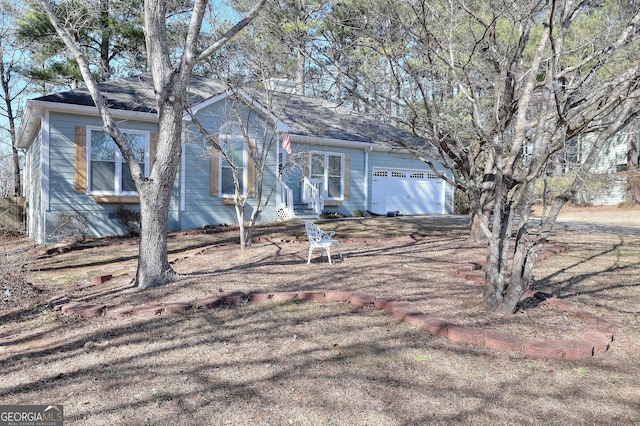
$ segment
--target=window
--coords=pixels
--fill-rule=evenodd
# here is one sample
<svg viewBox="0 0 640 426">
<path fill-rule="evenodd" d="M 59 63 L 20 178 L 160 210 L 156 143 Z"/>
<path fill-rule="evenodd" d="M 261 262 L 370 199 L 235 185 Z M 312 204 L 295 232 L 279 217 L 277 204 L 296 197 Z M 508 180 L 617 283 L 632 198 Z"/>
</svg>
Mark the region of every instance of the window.
<svg viewBox="0 0 640 426">
<path fill-rule="evenodd" d="M 337 154 L 313 152 L 310 157 L 311 161 L 309 173 L 310 178 L 316 180 L 322 180 L 327 199 L 345 199 L 344 178 L 344 166 L 345 158 L 343 154 Z"/>
<path fill-rule="evenodd" d="M 212 148 L 212 195 L 227 198 L 235 197 L 236 188 L 234 178 L 234 170 L 237 174 L 238 184 L 241 195 L 251 197 L 255 195 L 254 182 L 254 178 L 255 174 L 254 167 L 249 167 L 250 161 L 250 156 L 240 123 L 234 122 L 229 122 L 222 125 L 219 130 L 218 139 L 219 145 L 222 152 L 217 151 L 217 148 Z M 250 140 L 247 145 L 253 150 L 255 150 L 255 142 Z M 214 174 L 218 176 L 219 182 L 216 182 Z"/>
<path fill-rule="evenodd" d="M 104 131 L 97 129 L 89 129 L 87 145 L 88 189 L 92 194 L 118 194 L 133 195 L 137 193 L 129 168 L 115 143 Z M 126 131 L 125 135 L 131 144 L 136 160 L 147 176 L 149 172 L 149 133 Z"/>
<path fill-rule="evenodd" d="M 220 159 L 221 161 L 220 167 L 221 171 L 221 195 L 233 197 L 235 193 L 234 168 L 237 172 L 238 184 L 242 194 L 246 194 L 244 173 L 245 167 L 245 157 L 244 142 L 235 140 L 228 140 L 220 144 L 225 155 L 221 155 Z"/>
</svg>

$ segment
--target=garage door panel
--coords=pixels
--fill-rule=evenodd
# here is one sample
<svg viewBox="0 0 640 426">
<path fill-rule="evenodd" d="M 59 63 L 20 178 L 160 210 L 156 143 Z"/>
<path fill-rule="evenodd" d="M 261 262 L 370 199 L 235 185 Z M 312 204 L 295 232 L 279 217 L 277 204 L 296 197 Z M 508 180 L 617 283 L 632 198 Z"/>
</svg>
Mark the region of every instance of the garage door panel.
<svg viewBox="0 0 640 426">
<path fill-rule="evenodd" d="M 404 215 L 415 215 L 431 213 L 440 213 L 444 210 L 442 204 L 444 187 L 441 179 L 426 171 L 375 168 L 372 180 L 372 212 L 379 214 L 385 214 L 390 211 L 398 211 Z"/>
</svg>

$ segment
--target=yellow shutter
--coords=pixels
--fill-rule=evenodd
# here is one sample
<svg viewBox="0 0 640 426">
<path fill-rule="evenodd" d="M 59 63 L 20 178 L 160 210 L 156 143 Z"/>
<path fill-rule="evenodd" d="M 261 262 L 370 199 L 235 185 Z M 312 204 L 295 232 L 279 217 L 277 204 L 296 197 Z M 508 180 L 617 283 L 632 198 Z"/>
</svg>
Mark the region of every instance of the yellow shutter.
<svg viewBox="0 0 640 426">
<path fill-rule="evenodd" d="M 86 144 L 86 126 L 76 126 L 75 129 L 75 193 L 86 193 L 87 185 L 87 157 Z"/>
<path fill-rule="evenodd" d="M 219 193 L 219 174 L 220 158 L 220 154 L 217 147 L 212 145 L 210 148 L 211 157 L 210 155 L 210 196 L 214 197 L 218 197 Z"/>
<path fill-rule="evenodd" d="M 350 193 L 350 157 L 346 155 L 345 154 L 344 161 L 344 200 L 349 199 Z"/>
</svg>

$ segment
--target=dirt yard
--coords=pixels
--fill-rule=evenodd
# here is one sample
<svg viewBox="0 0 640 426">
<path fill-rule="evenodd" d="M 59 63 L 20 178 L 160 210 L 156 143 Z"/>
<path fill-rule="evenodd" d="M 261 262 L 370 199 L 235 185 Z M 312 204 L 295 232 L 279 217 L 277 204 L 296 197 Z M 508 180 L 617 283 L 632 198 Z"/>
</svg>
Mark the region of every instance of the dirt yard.
<svg viewBox="0 0 640 426">
<path fill-rule="evenodd" d="M 484 257 L 483 246 L 467 242 L 465 221 L 410 217 L 354 219 L 319 222 L 324 229 L 337 231 L 345 257 L 331 266 L 316 253 L 308 266 L 303 223 L 261 229 L 253 248 L 239 251 L 234 232 L 173 234 L 170 240 L 170 258 L 178 272 L 191 275 L 181 282 L 142 292 L 132 287 L 137 246 L 135 240 L 96 242 L 72 251 L 30 248 L 28 241 L 4 240 L 5 251 L 23 263 L 28 275 L 5 281 L 0 316 L 0 402 L 9 403 L 64 405 L 66 424 L 109 425 L 167 424 L 295 425 L 556 424 L 640 424 L 640 254 L 640 237 L 559 231 L 551 239 L 568 244 L 568 250 L 543 261 L 536 269 L 534 288 L 567 300 L 610 323 L 616 336 L 607 353 L 580 361 L 544 360 L 448 341 L 400 321 L 385 312 L 341 302 L 262 302 L 149 317 L 83 318 L 50 309 L 44 301 L 55 295 L 66 294 L 71 301 L 112 305 L 187 302 L 233 290 L 270 292 L 346 290 L 415 303 L 422 311 L 455 323 L 545 339 L 578 337 L 585 332 L 586 323 L 546 303 L 525 306 L 509 319 L 486 312 L 481 301 L 482 288 L 456 274 L 455 266 Z M 584 219 L 626 217 L 625 226 L 638 226 L 639 209 L 597 209 L 580 213 Z M 112 280 L 92 285 L 91 277 L 113 275 Z M 5 260 L 5 272 L 16 265 Z"/>
</svg>

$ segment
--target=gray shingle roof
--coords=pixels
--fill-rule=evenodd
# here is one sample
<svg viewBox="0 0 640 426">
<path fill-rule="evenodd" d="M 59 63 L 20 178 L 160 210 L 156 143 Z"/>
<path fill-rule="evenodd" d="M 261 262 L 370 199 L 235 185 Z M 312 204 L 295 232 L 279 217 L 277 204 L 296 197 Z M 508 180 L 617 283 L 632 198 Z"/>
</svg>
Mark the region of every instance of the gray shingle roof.
<svg viewBox="0 0 640 426">
<path fill-rule="evenodd" d="M 104 82 L 99 84 L 100 90 L 105 98 L 108 105 L 111 109 L 153 113 L 157 112 L 155 102 L 153 84 L 150 75 L 142 75 Z M 220 82 L 207 78 L 194 76 L 191 80 L 188 96 L 188 103 L 192 105 L 203 101 L 224 91 L 223 87 Z M 87 88 L 80 88 L 37 98 L 34 100 L 87 106 L 95 106 Z"/>
<path fill-rule="evenodd" d="M 274 116 L 292 129 L 291 134 L 317 138 L 361 142 L 395 142 L 402 141 L 410 145 L 423 146 L 425 141 L 406 131 L 373 119 L 331 102 L 318 98 L 290 94 L 282 92 L 271 92 L 243 89 L 245 93 L 254 98 Z M 156 109 L 152 81 L 148 74 L 100 83 L 99 86 L 110 108 L 129 111 L 156 113 Z M 220 81 L 204 77 L 192 76 L 187 102 L 190 107 L 225 92 L 224 86 Z M 41 101 L 88 106 L 95 106 L 87 88 L 80 88 L 36 98 Z"/>
<path fill-rule="evenodd" d="M 283 92 L 274 92 L 256 91 L 254 95 L 262 105 L 271 105 L 272 114 L 292 128 L 291 133 L 304 136 L 362 142 L 386 142 L 391 143 L 403 141 L 410 145 L 419 146 L 426 142 L 411 133 L 356 112 L 350 109 L 320 98 L 288 94 Z"/>
</svg>

